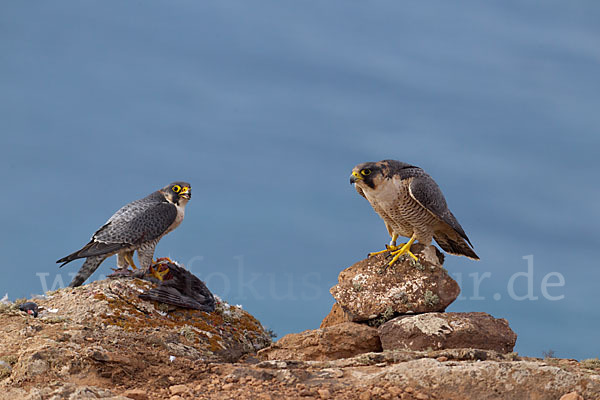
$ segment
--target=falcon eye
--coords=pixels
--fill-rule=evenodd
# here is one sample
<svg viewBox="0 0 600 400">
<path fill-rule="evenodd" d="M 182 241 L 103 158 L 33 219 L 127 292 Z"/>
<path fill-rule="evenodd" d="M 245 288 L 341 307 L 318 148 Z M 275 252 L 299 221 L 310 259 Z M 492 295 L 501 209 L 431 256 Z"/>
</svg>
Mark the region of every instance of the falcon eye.
<svg viewBox="0 0 600 400">
<path fill-rule="evenodd" d="M 363 169 L 361 172 L 362 175 L 367 176 L 371 174 L 371 170 L 369 169 Z"/>
<path fill-rule="evenodd" d="M 174 185 L 176 186 L 173 186 L 172 190 L 176 193 L 179 193 L 181 189 L 182 188 L 178 185 Z"/>
</svg>

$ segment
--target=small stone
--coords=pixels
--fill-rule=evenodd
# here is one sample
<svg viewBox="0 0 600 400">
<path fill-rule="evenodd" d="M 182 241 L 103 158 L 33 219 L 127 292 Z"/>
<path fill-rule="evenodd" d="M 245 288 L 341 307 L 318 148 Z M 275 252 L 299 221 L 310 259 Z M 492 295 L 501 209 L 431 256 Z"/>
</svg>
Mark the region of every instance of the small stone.
<svg viewBox="0 0 600 400">
<path fill-rule="evenodd" d="M 172 395 L 178 395 L 186 393 L 189 390 L 187 386 L 185 385 L 180 385 L 182 384 L 178 385 L 174 385 L 169 387 L 169 390 Z"/>
<path fill-rule="evenodd" d="M 399 396 L 403 391 L 400 387 L 394 386 L 392 386 L 388 388 L 387 391 L 394 396 Z"/>
<path fill-rule="evenodd" d="M 148 400 L 148 396 L 145 390 L 139 389 L 131 389 L 124 392 L 123 395 L 124 396 L 131 399 L 138 400 Z"/>
<path fill-rule="evenodd" d="M 326 400 L 331 398 L 331 392 L 328 390 L 330 389 L 319 389 L 318 392 L 319 395 L 322 400 Z"/>
<path fill-rule="evenodd" d="M 234 383 L 226 383 L 228 384 L 224 384 L 222 387 L 223 390 L 230 390 L 234 388 Z"/>
<path fill-rule="evenodd" d="M 448 357 L 442 356 L 438 357 L 436 360 L 439 362 L 443 362 L 448 361 Z"/>
<path fill-rule="evenodd" d="M 579 393 L 575 391 L 576 392 L 571 392 L 562 396 L 560 399 L 561 400 L 584 400 L 584 399 Z"/>
<path fill-rule="evenodd" d="M 429 398 L 429 396 L 425 394 L 417 392 L 417 393 L 414 394 L 414 397 L 419 400 L 428 400 Z"/>
<path fill-rule="evenodd" d="M 371 398 L 371 396 L 369 392 L 364 392 L 359 395 L 359 400 L 370 400 Z"/>
<path fill-rule="evenodd" d="M 414 389 L 413 388 L 409 386 L 410 387 L 406 387 L 404 390 L 404 392 L 409 393 L 413 393 L 414 391 Z"/>
<path fill-rule="evenodd" d="M 171 400 L 183 400 L 183 398 L 182 397 L 178 395 L 173 395 L 175 396 L 172 396 L 168 399 Z"/>
<path fill-rule="evenodd" d="M 382 388 L 380 387 L 376 387 L 372 389 L 372 393 L 378 396 L 381 396 L 386 391 Z"/>
</svg>

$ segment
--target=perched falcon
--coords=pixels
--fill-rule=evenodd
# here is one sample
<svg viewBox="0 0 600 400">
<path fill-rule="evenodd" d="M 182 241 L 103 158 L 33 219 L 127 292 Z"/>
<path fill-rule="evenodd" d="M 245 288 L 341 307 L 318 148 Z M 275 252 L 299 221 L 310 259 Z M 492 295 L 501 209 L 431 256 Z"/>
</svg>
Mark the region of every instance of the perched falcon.
<svg viewBox="0 0 600 400">
<path fill-rule="evenodd" d="M 74 287 L 80 286 L 99 266 L 108 257 L 117 254 L 117 267 L 126 270 L 130 266 L 136 269 L 133 259 L 133 254 L 137 249 L 140 268 L 149 269 L 152 263 L 155 247 L 162 237 L 176 228 L 183 221 L 186 203 L 191 199 L 191 187 L 189 183 L 183 182 L 174 182 L 144 198 L 131 202 L 120 209 L 94 234 L 90 242 L 81 249 L 57 261 L 57 263 L 62 263 L 61 267 L 74 260 L 81 258 L 87 258 L 69 286 Z"/>
<path fill-rule="evenodd" d="M 440 189 L 433 179 L 422 168 L 394 160 L 384 160 L 377 162 L 368 162 L 357 165 L 352 171 L 350 181 L 361 196 L 365 197 L 384 221 L 391 238 L 390 243 L 386 250 L 369 254 L 378 254 L 388 251 L 394 256 L 388 265 L 392 265 L 402 254 L 407 254 L 417 260 L 416 256 L 410 252 L 410 247 L 415 240 L 429 247 L 434 238 L 442 249 L 451 254 L 465 256 L 472 259 L 479 260 L 465 232 L 450 210 Z M 396 247 L 396 241 L 400 235 L 411 239 L 406 243 Z"/>
</svg>

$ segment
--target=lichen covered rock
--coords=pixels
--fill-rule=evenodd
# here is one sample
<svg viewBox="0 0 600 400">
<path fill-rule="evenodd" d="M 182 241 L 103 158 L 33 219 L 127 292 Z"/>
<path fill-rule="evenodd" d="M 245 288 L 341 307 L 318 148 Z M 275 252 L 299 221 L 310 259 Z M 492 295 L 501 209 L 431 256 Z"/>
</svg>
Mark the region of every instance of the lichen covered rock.
<svg viewBox="0 0 600 400">
<path fill-rule="evenodd" d="M 379 334 L 384 350 L 414 350 L 464 348 L 470 348 L 492 350 L 501 353 L 508 353 L 513 351 L 517 336 L 510 328 L 506 319 L 497 319 L 488 314 L 481 312 L 461 313 L 452 312 L 448 313 L 429 313 L 410 316 L 401 316 L 387 322 L 379 327 Z"/>
<path fill-rule="evenodd" d="M 140 385 L 154 377 L 161 376 L 169 365 L 192 369 L 200 362 L 234 362 L 271 344 L 271 338 L 256 319 L 239 306 L 232 306 L 217 298 L 216 310 L 211 313 L 142 300 L 139 295 L 153 287 L 153 283 L 144 280 L 129 278 L 98 281 L 78 288 L 67 288 L 48 293 L 45 299 L 36 299 L 40 312 L 37 318 L 19 311 L 17 307 L 7 308 L 1 315 L 5 324 L 0 327 L 0 336 L 5 338 L 0 343 L 0 382 L 9 385 L 40 382 L 73 377 L 92 386 L 107 379 L 117 385 L 125 381 L 139 381 Z"/>
<path fill-rule="evenodd" d="M 390 260 L 387 252 L 362 260 L 339 273 L 338 284 L 331 288 L 331 293 L 351 321 L 364 321 L 378 319 L 384 322 L 400 314 L 432 312 L 441 312 L 458 297 L 460 290 L 459 286 L 448 274 L 441 264 L 443 258 L 440 253 L 436 258 L 430 255 L 435 248 L 431 247 L 426 248 L 420 244 L 412 245 L 412 251 L 416 254 L 425 252 L 429 256 L 420 258 L 418 263 L 408 257 L 402 258 L 392 266 L 387 265 Z"/>
</svg>

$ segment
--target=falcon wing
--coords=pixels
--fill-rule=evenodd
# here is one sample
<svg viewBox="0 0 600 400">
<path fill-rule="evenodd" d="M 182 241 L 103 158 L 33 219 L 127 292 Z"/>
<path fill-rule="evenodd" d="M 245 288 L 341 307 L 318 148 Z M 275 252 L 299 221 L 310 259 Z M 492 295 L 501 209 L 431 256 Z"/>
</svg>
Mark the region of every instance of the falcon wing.
<svg viewBox="0 0 600 400">
<path fill-rule="evenodd" d="M 174 204 L 166 202 L 147 204 L 137 204 L 133 206 L 135 202 L 118 211 L 107 223 L 96 232 L 89 243 L 81 249 L 57 261 L 57 263 L 63 263 L 61 267 L 67 263 L 76 259 L 112 253 L 124 248 L 160 237 L 171 225 L 176 220 L 177 210 Z"/>
<path fill-rule="evenodd" d="M 446 201 L 439 187 L 430 176 L 423 172 L 412 178 L 409 185 L 409 192 L 411 197 L 432 214 L 447 224 L 472 246 L 465 232 L 457 220 L 448 208 Z"/>
<path fill-rule="evenodd" d="M 160 202 L 148 206 L 143 209 L 139 209 L 133 212 L 124 213 L 117 218 L 113 219 L 94 234 L 93 241 L 109 244 L 120 243 L 118 244 L 133 245 L 158 238 L 168 229 L 175 220 L 177 215 L 177 210 L 174 204 L 166 202 Z"/>
</svg>

